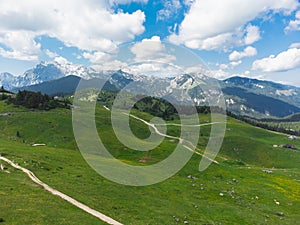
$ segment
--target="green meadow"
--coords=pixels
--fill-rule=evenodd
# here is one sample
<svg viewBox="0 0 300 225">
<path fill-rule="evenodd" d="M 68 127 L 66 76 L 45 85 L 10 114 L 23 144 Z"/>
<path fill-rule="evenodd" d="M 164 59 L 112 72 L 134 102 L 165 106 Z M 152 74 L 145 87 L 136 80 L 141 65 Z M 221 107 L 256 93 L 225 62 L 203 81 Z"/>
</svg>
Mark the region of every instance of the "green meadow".
<svg viewBox="0 0 300 225">
<path fill-rule="evenodd" d="M 221 149 L 216 158 L 219 164 L 212 163 L 203 173 L 198 171 L 201 155 L 195 154 L 182 170 L 170 178 L 160 183 L 143 187 L 126 186 L 111 182 L 94 171 L 86 162 L 77 147 L 72 128 L 72 110 L 56 109 L 48 111 L 34 111 L 6 104 L 0 100 L 0 154 L 35 173 L 38 178 L 50 186 L 103 213 L 124 224 L 141 225 L 152 224 L 197 224 L 297 224 L 300 219 L 300 151 L 283 148 L 279 145 L 291 144 L 300 149 L 300 140 L 289 140 L 287 135 L 268 131 L 228 117 L 225 138 Z M 3 224 L 106 224 L 55 196 L 52 195 L 31 181 L 26 175 L 3 162 L 0 162 L 5 168 L 0 174 L 0 217 L 4 220 Z M 106 147 L 116 158 L 129 164 L 147 166 L 158 162 L 168 157 L 179 143 L 167 137 L 159 146 L 149 152 L 133 151 L 118 141 L 111 126 L 110 112 L 98 104 L 96 111 L 96 123 L 99 136 Z M 130 118 L 130 126 L 133 133 L 140 138 L 147 138 L 150 133 L 149 127 L 139 120 Z M 197 149 L 202 154 L 210 135 L 210 125 L 201 127 Z M 180 135 L 180 127 L 169 125 L 167 133 L 174 136 Z M 131 111 L 135 115 L 148 121 L 153 118 L 149 114 L 136 111 Z M 199 114 L 200 123 L 210 122 L 210 115 Z M 41 143 L 47 146 L 33 147 L 32 143 Z M 181 123 L 175 120 L 166 123 Z"/>
</svg>

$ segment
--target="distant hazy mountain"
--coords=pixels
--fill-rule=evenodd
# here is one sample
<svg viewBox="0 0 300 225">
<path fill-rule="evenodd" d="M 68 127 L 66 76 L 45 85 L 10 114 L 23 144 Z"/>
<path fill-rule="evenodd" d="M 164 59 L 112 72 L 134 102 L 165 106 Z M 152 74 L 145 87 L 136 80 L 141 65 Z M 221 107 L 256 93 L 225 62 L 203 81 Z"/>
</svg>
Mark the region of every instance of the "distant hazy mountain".
<svg viewBox="0 0 300 225">
<path fill-rule="evenodd" d="M 26 90 L 36 92 L 40 92 L 43 94 L 55 95 L 62 94 L 74 93 L 81 79 L 82 78 L 75 76 L 71 75 L 59 79 L 50 81 L 46 81 L 42 83 L 24 87 L 14 89 L 14 91 L 22 90 Z"/>
<path fill-rule="evenodd" d="M 87 79 L 91 79 L 96 72 L 91 68 L 87 68 L 81 65 L 77 65 L 68 63 L 61 64 L 55 61 L 53 62 L 42 62 L 38 64 L 33 68 L 26 71 L 22 75 L 18 76 L 14 76 L 8 73 L 4 73 L 0 74 L 0 85 L 2 85 L 6 88 L 11 90 L 17 88 L 43 83 L 43 82 L 55 80 L 69 75 L 73 75 L 81 77 Z"/>
<path fill-rule="evenodd" d="M 16 92 L 20 90 L 26 90 L 30 91 L 39 92 L 50 95 L 61 95 L 72 94 L 75 92 L 80 81 L 82 82 L 81 85 L 82 88 L 96 88 L 100 85 L 104 85 L 103 89 L 111 91 L 117 91 L 121 89 L 133 80 L 121 75 L 122 73 L 119 71 L 115 71 L 112 75 L 110 81 L 105 83 L 104 75 L 100 76 L 101 78 L 84 79 L 80 77 L 73 75 L 69 75 L 55 80 L 47 81 L 37 84 L 18 88 L 14 88 L 13 91 Z"/>
<path fill-rule="evenodd" d="M 239 84 L 228 83 L 230 82 L 228 80 L 220 81 L 228 109 L 234 113 L 262 118 L 273 117 L 284 117 L 294 113 L 300 112 L 299 102 L 299 98 L 296 94 L 290 95 L 283 95 L 278 93 L 287 93 L 289 89 L 291 93 L 299 93 L 299 88 L 263 81 L 264 87 L 260 87 L 256 90 L 256 84 L 261 81 L 247 79 L 249 78 L 233 78 L 229 80 L 239 81 Z M 197 105 L 204 105 L 207 103 L 205 97 L 208 93 L 203 94 L 202 86 L 209 83 L 213 79 L 202 75 L 203 80 L 201 84 L 196 84 L 191 76 L 186 74 L 175 78 L 162 79 L 160 78 L 152 78 L 140 76 L 139 79 L 147 79 L 147 84 L 155 90 L 156 89 L 161 91 L 159 87 L 163 82 L 165 86 L 169 86 L 160 94 L 167 96 L 177 90 L 188 90 L 189 94 Z M 34 91 L 40 91 L 52 95 L 67 93 L 68 94 L 74 93 L 79 82 L 80 78 L 76 76 L 67 76 L 54 81 L 50 81 L 35 85 L 21 88 L 24 89 Z M 122 89 L 136 79 L 136 77 L 127 73 L 120 71 L 115 71 L 105 85 L 104 90 L 116 91 Z M 82 80 L 84 87 L 97 87 L 98 84 L 103 84 L 105 80 L 98 78 L 92 78 L 91 80 Z M 144 93 L 145 82 L 142 82 L 141 85 L 135 85 L 133 91 L 139 93 Z M 289 99 L 295 99 L 298 101 L 292 101 Z"/>
<path fill-rule="evenodd" d="M 40 91 L 52 95 L 69 93 L 74 93 L 81 77 L 85 86 L 95 87 L 98 84 L 109 78 L 108 82 L 105 85 L 105 90 L 119 90 L 123 88 L 133 81 L 137 84 L 129 90 L 137 93 L 141 93 L 145 94 L 149 88 L 155 94 L 166 96 L 175 101 L 171 96 L 176 92 L 186 92 L 198 106 L 207 104 L 207 98 L 212 95 L 211 90 L 204 90 L 204 86 L 210 86 L 214 83 L 219 82 L 225 97 L 227 108 L 234 113 L 251 116 L 260 117 L 283 117 L 295 113 L 300 112 L 300 88 L 266 81 L 241 77 L 233 77 L 222 81 L 218 81 L 203 74 L 183 74 L 179 76 L 171 78 L 162 78 L 131 74 L 120 70 L 116 71 L 109 71 L 98 73 L 94 70 L 83 66 L 65 63 L 61 64 L 57 62 L 42 62 L 35 67 L 27 71 L 21 76 L 14 76 L 8 73 L 4 73 L 0 74 L 0 85 L 2 85 L 7 89 L 16 91 L 23 89 L 34 91 Z M 214 93 L 215 101 L 218 103 L 221 92 Z"/>
<path fill-rule="evenodd" d="M 222 86 L 223 93 L 227 96 L 227 103 L 230 110 L 236 113 L 253 116 L 260 117 L 266 117 L 270 116 L 283 117 L 295 113 L 299 112 L 300 104 L 300 88 L 288 85 L 279 84 L 273 82 L 247 78 L 241 77 L 233 77 L 223 81 Z"/>
<path fill-rule="evenodd" d="M 300 107 L 300 88 L 288 85 L 285 85 L 272 82 L 268 81 L 264 81 L 260 80 L 241 77 L 233 77 L 228 79 L 224 80 L 224 82 L 226 86 L 233 87 L 239 87 L 251 92 L 258 94 L 263 95 L 282 100 L 283 101 L 289 102 L 293 102 L 297 107 Z"/>
<path fill-rule="evenodd" d="M 15 76 L 11 75 L 13 74 L 7 73 L 0 73 L 0 86 L 4 86 L 5 89 L 8 89 L 10 90 L 15 86 L 13 85 L 15 78 L 16 80 Z"/>
</svg>

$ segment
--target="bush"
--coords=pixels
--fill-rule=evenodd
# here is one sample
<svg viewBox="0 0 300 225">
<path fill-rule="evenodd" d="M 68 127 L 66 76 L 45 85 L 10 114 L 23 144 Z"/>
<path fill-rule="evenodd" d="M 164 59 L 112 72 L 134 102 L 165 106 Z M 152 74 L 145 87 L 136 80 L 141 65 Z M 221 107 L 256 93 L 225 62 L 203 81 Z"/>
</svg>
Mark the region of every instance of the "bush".
<svg viewBox="0 0 300 225">
<path fill-rule="evenodd" d="M 46 94 L 41 94 L 41 92 L 34 92 L 23 90 L 25 91 L 19 91 L 16 96 L 15 98 L 9 98 L 7 99 L 7 103 L 11 104 L 11 103 L 18 106 L 23 106 L 27 108 L 33 109 L 48 110 L 56 108 L 69 108 L 70 103 L 65 100 L 61 101 L 54 98 Z"/>
</svg>

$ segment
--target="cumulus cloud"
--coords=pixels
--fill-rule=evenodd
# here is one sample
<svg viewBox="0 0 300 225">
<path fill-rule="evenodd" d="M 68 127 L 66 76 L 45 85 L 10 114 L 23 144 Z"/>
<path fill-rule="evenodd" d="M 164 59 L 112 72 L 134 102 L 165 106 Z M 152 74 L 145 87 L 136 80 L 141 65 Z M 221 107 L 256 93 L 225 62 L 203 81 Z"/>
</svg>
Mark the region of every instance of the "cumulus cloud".
<svg viewBox="0 0 300 225">
<path fill-rule="evenodd" d="M 246 75 L 246 76 L 250 74 L 251 72 L 248 70 L 243 73 Z"/>
<path fill-rule="evenodd" d="M 251 57 L 257 55 L 257 51 L 256 48 L 252 47 L 253 46 L 249 46 L 245 48 L 242 52 L 234 51 L 229 55 L 229 60 L 233 61 L 237 61 L 245 57 Z"/>
<path fill-rule="evenodd" d="M 176 14 L 178 11 L 182 6 L 179 0 L 167 0 L 163 2 L 164 8 L 158 11 L 157 14 L 157 20 L 166 20 L 171 18 L 172 17 L 176 16 Z"/>
<path fill-rule="evenodd" d="M 0 44 L 6 47 L 1 49 L 1 53 L 4 57 L 10 55 L 15 58 L 27 60 L 36 59 L 40 48 L 40 44 L 36 43 L 36 38 L 43 35 L 58 39 L 68 46 L 76 47 L 82 50 L 91 51 L 107 51 L 117 46 L 115 45 L 134 39 L 135 36 L 142 33 L 145 29 L 143 25 L 145 19 L 145 15 L 142 11 L 138 10 L 130 14 L 119 11 L 115 13 L 110 9 L 107 1 L 89 0 L 80 0 L 76 1 L 70 0 L 59 1 L 45 0 L 2 0 L 0 6 Z M 18 47 L 18 43 L 23 42 L 25 38 L 26 44 L 22 48 Z M 7 36 L 14 36 L 13 42 L 8 40 Z M 17 36 L 14 35 L 18 32 Z"/>
<path fill-rule="evenodd" d="M 114 70 L 118 70 L 120 69 L 126 72 L 128 71 L 128 67 L 127 63 L 119 61 L 120 60 L 109 60 L 111 61 L 106 61 L 100 64 L 93 64 L 92 68 L 99 72 L 101 71 Z"/>
<path fill-rule="evenodd" d="M 160 37 L 154 36 L 150 39 L 143 39 L 142 41 L 135 44 L 129 49 L 135 56 L 131 65 L 129 65 L 132 71 L 137 72 L 144 74 L 148 74 L 156 76 L 169 76 L 178 73 L 178 67 L 174 63 L 176 60 L 176 56 L 169 53 L 165 45 L 161 42 Z"/>
<path fill-rule="evenodd" d="M 189 48 L 196 49 L 211 50 L 215 50 L 221 48 L 223 48 L 223 50 L 227 50 L 227 46 L 231 45 L 233 41 L 232 38 L 232 34 L 230 33 L 226 33 L 218 35 L 212 37 L 206 38 L 202 40 L 203 39 L 199 39 L 187 40 L 185 43 L 185 45 Z M 179 44 L 178 40 L 172 38 L 176 36 L 170 36 L 170 40 L 171 42 Z"/>
<path fill-rule="evenodd" d="M 176 50 L 167 45 L 161 41 L 160 37 L 154 36 L 149 39 L 143 39 L 142 41 L 135 43 L 130 46 L 125 46 L 120 48 L 116 51 L 107 53 L 98 51 L 92 52 L 85 52 L 82 54 L 84 58 L 89 59 L 89 61 L 93 63 L 93 68 L 99 70 L 112 70 L 121 69 L 128 72 L 135 74 L 142 74 L 161 77 L 172 76 L 184 73 L 184 69 L 177 65 L 176 64 Z"/>
<path fill-rule="evenodd" d="M 211 70 L 206 72 L 206 75 L 217 79 L 224 79 L 230 77 L 231 75 L 230 73 L 221 69 L 217 70 Z"/>
<path fill-rule="evenodd" d="M 71 64 L 67 59 L 61 56 L 58 56 L 54 58 L 54 62 L 56 62 L 61 65 Z"/>
<path fill-rule="evenodd" d="M 150 39 L 145 39 L 140 42 L 136 43 L 132 48 L 131 46 L 131 52 L 136 55 L 135 56 L 135 61 L 139 62 L 139 61 L 143 62 L 144 61 L 154 61 L 167 64 L 172 62 L 176 60 L 176 56 L 167 53 L 165 45 L 161 42 L 160 37 L 156 36 L 154 36 Z"/>
<path fill-rule="evenodd" d="M 170 41 L 177 44 L 183 44 L 190 48 L 210 50 L 217 49 L 227 49 L 233 46 L 252 44 L 260 38 L 258 27 L 252 26 L 249 22 L 270 12 L 282 12 L 285 14 L 289 14 L 298 8 L 299 2 L 296 0 L 287 0 L 283 1 L 277 0 L 262 0 L 258 1 L 246 0 L 242 1 L 238 0 L 225 0 L 221 1 L 215 0 L 206 1 L 196 0 L 191 6 L 190 10 L 186 15 L 183 21 L 180 25 L 178 34 L 172 34 L 169 38 Z"/>
<path fill-rule="evenodd" d="M 241 62 L 243 61 L 240 60 L 236 61 L 230 62 L 230 64 L 232 67 L 232 68 L 236 67 L 241 64 L 243 63 Z"/>
<path fill-rule="evenodd" d="M 107 53 L 107 52 L 96 51 L 94 52 L 84 52 L 83 57 L 87 59 L 93 63 L 93 68 L 99 70 L 112 70 L 121 69 L 128 72 L 135 74 L 144 74 L 154 76 L 169 76 L 177 74 L 179 70 L 182 73 L 181 67 L 175 65 L 176 56 L 172 54 L 158 36 L 154 36 L 149 39 L 145 39 L 130 46 L 126 46 L 115 51 Z M 127 54 L 125 58 L 120 56 L 125 55 L 123 54 Z"/>
<path fill-rule="evenodd" d="M 131 72 L 136 73 L 153 76 L 162 77 L 167 77 L 179 75 L 184 73 L 184 70 L 183 70 L 179 67 L 173 64 L 164 64 L 153 62 L 149 63 L 145 62 L 145 63 L 130 65 L 129 68 Z"/>
<path fill-rule="evenodd" d="M 224 64 L 221 64 L 217 63 L 216 65 L 219 69 L 220 70 L 222 71 L 225 70 L 233 69 L 239 65 L 242 64 L 242 60 L 237 60 L 239 61 L 231 61 L 230 63 L 226 64 L 222 63 Z"/>
<path fill-rule="evenodd" d="M 0 30 L 0 44 L 2 44 L 6 48 L 0 47 L 0 53 L 3 57 L 10 58 L 27 61 L 36 61 L 38 60 L 38 56 L 41 52 L 40 47 L 42 46 L 34 40 L 35 36 L 33 32 L 29 31 L 18 31 L 4 32 Z"/>
<path fill-rule="evenodd" d="M 104 52 L 97 51 L 97 52 L 90 53 L 88 52 L 84 52 L 83 55 L 84 58 L 89 60 L 91 62 L 95 64 L 99 64 L 107 62 L 111 57 L 110 56 L 110 55 Z"/>
<path fill-rule="evenodd" d="M 221 70 L 225 70 L 230 68 L 229 67 L 228 64 L 218 64 L 215 66 L 218 66 Z"/>
<path fill-rule="evenodd" d="M 295 16 L 295 20 L 291 20 L 288 25 L 285 29 L 285 31 L 293 31 L 300 30 L 300 11 L 298 11 Z"/>
<path fill-rule="evenodd" d="M 286 51 L 284 51 L 280 53 L 276 56 L 274 55 L 270 55 L 269 57 L 254 61 L 252 67 L 253 70 L 258 70 L 266 72 L 282 72 L 294 69 L 300 67 L 300 49 L 298 48 L 291 48 Z"/>
<path fill-rule="evenodd" d="M 255 26 L 254 26 L 250 24 L 246 28 L 246 35 L 244 39 L 244 43 L 248 45 L 248 44 L 252 44 L 259 40 L 261 38 L 260 33 L 259 27 Z"/>
</svg>

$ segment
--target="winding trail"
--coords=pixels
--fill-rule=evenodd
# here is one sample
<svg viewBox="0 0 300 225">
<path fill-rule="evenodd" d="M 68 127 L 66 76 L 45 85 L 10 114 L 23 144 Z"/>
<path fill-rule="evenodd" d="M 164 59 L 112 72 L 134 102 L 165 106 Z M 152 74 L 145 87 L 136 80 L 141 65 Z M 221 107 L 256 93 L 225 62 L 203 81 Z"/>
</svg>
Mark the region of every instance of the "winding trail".
<svg viewBox="0 0 300 225">
<path fill-rule="evenodd" d="M 103 105 L 103 106 L 107 111 L 111 111 L 110 110 L 107 106 Z"/>
<path fill-rule="evenodd" d="M 216 164 L 219 164 L 219 162 L 215 160 L 210 158 L 207 156 L 196 151 L 195 150 L 198 149 L 198 148 L 191 143 L 191 142 L 181 138 L 175 136 L 171 136 L 166 134 L 161 133 L 157 128 L 156 125 L 163 125 L 161 124 L 153 124 L 146 121 L 138 117 L 131 114 L 125 113 L 123 113 L 123 114 L 131 117 L 144 123 L 149 126 L 153 128 L 155 132 L 156 133 L 161 136 L 173 139 L 179 140 L 179 144 L 183 144 L 184 141 L 192 146 L 192 148 L 187 146 L 188 145 L 183 145 L 183 147 L 190 151 L 195 153 L 203 157 Z M 208 123 L 196 125 L 186 125 L 189 126 L 206 126 L 221 123 L 219 122 L 216 122 L 212 123 Z M 181 124 L 176 124 L 172 123 L 174 124 L 166 124 L 164 125 L 182 126 Z M 194 151 L 193 149 L 193 148 L 195 149 Z"/>
<path fill-rule="evenodd" d="M 179 137 L 167 135 L 160 132 L 155 125 L 155 124 L 150 123 L 138 117 L 131 114 L 123 113 L 124 114 L 136 119 L 137 120 L 138 120 L 153 128 L 156 133 L 161 136 L 173 139 L 180 140 L 178 141 L 182 144 L 184 140 L 184 139 L 179 138 Z"/>
<path fill-rule="evenodd" d="M 8 159 L 4 157 L 0 156 L 0 160 L 4 161 L 13 167 L 24 172 L 32 181 L 41 186 L 46 190 L 52 194 L 58 196 L 66 201 L 88 213 L 109 224 L 114 225 L 124 225 L 119 222 L 87 206 L 68 196 L 49 186 L 38 179 L 33 172 L 14 163 Z"/>
<path fill-rule="evenodd" d="M 212 123 L 208 123 L 193 125 L 185 125 L 173 123 L 159 124 L 153 124 L 156 126 L 166 126 L 164 125 L 168 126 L 172 126 L 187 127 L 199 127 L 211 125 L 217 124 L 221 124 L 224 122 L 210 122 Z"/>
</svg>

